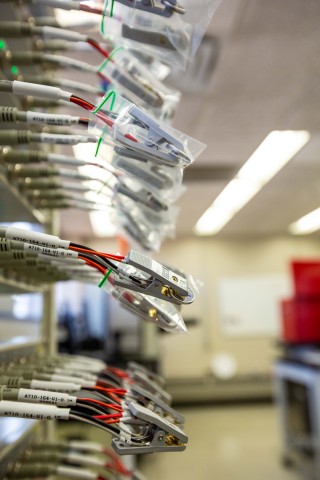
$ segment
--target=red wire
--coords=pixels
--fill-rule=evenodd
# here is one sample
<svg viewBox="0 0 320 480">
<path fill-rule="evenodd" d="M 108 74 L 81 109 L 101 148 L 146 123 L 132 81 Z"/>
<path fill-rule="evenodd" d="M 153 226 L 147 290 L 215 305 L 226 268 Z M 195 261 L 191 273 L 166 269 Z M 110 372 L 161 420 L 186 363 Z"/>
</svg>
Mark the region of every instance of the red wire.
<svg viewBox="0 0 320 480">
<path fill-rule="evenodd" d="M 85 4 L 80 4 L 80 10 L 90 13 L 101 15 L 103 15 L 103 8 L 91 7 Z"/>
<path fill-rule="evenodd" d="M 97 74 L 101 79 L 109 83 L 113 83 L 112 82 L 109 77 L 108 77 L 101 72 L 99 71 L 98 70 Z"/>
<path fill-rule="evenodd" d="M 73 250 L 78 252 L 89 253 L 89 254 L 98 255 L 114 260 L 122 261 L 125 257 L 123 256 L 105 253 L 87 249 L 81 248 L 79 247 L 69 246 L 69 250 Z"/>
<path fill-rule="evenodd" d="M 87 390 L 96 390 L 103 391 L 106 393 L 115 393 L 115 394 L 123 396 L 124 395 L 127 393 L 127 390 L 118 388 L 108 388 L 97 386 L 93 387 L 86 387 Z"/>
<path fill-rule="evenodd" d="M 108 370 L 121 378 L 128 378 L 129 376 L 126 371 L 113 367 L 108 367 Z"/>
<path fill-rule="evenodd" d="M 89 38 L 88 37 L 87 43 L 93 47 L 96 50 L 100 53 L 106 58 L 109 58 L 109 52 L 100 45 L 96 40 Z"/>
<path fill-rule="evenodd" d="M 70 102 L 75 104 L 87 110 L 91 111 L 95 110 L 95 106 L 94 105 L 79 97 L 72 95 L 71 94 L 70 101 Z M 114 121 L 109 118 L 105 113 L 100 110 L 94 113 L 105 123 L 109 126 L 111 127 L 114 125 Z M 134 142 L 137 143 L 138 141 L 136 138 L 129 134 L 125 134 L 125 137 Z"/>
<path fill-rule="evenodd" d="M 105 274 L 107 269 L 105 269 L 100 265 L 92 260 L 86 258 L 80 255 L 79 254 L 79 258 L 84 260 L 88 265 L 93 267 L 100 271 L 104 276 Z"/>
<path fill-rule="evenodd" d="M 93 416 L 93 418 L 102 420 L 113 419 L 117 419 L 122 417 L 122 414 L 118 413 L 120 414 L 111 414 L 101 415 L 97 415 Z"/>
<path fill-rule="evenodd" d="M 78 401 L 88 402 L 89 403 L 93 403 L 102 406 L 102 407 L 112 409 L 117 411 L 121 413 L 123 411 L 121 407 L 117 405 L 111 404 L 106 403 L 99 400 L 94 399 L 90 398 L 79 398 Z"/>
<path fill-rule="evenodd" d="M 129 476 L 133 473 L 125 467 L 125 466 L 116 454 L 110 449 L 107 448 L 103 450 L 104 455 L 105 455 L 111 459 L 111 462 L 105 465 L 107 468 L 110 467 L 116 470 L 123 475 Z"/>
</svg>

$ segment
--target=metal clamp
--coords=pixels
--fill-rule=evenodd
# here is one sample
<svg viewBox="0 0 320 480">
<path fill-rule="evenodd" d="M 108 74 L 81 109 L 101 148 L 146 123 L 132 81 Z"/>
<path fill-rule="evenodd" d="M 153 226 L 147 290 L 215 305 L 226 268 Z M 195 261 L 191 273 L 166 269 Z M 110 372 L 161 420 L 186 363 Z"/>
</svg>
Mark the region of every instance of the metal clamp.
<svg viewBox="0 0 320 480">
<path fill-rule="evenodd" d="M 134 143 L 129 139 L 123 135 L 118 127 L 115 132 L 115 139 L 129 148 L 137 150 L 143 154 L 145 159 L 148 160 L 156 158 L 158 161 L 170 166 L 179 165 L 181 161 L 187 164 L 191 163 L 189 156 L 185 153 L 185 149 L 183 143 L 160 127 L 160 125 L 147 114 L 135 106 L 136 107 L 131 108 L 129 113 L 132 118 L 132 123 L 138 125 L 147 131 L 147 135 L 144 143 L 136 142 Z"/>
<path fill-rule="evenodd" d="M 117 2 L 129 7 L 134 7 L 135 9 L 145 11 L 154 14 L 169 18 L 175 13 L 184 14 L 186 9 L 177 3 L 177 0 L 135 0 L 133 5 L 132 0 L 117 0 Z"/>
<path fill-rule="evenodd" d="M 118 454 L 133 454 L 146 453 L 180 451 L 185 450 L 188 438 L 180 428 L 148 409 L 134 402 L 130 402 L 128 406 L 129 412 L 133 418 L 143 422 L 148 428 L 151 439 L 142 443 L 128 441 L 121 439 L 113 439 L 112 445 Z"/>
<path fill-rule="evenodd" d="M 168 210 L 168 206 L 155 197 L 153 193 L 142 187 L 139 191 L 132 191 L 129 187 L 119 180 L 116 189 L 117 193 L 124 195 L 152 210 L 157 212 L 166 211 Z"/>
<path fill-rule="evenodd" d="M 131 395 L 135 398 L 135 401 L 141 404 L 146 407 L 150 408 L 156 413 L 162 417 L 168 417 L 172 419 L 172 423 L 182 426 L 184 425 L 185 420 L 184 416 L 174 409 L 167 404 L 158 397 L 149 391 L 136 384 L 132 384 L 129 391 Z"/>
<path fill-rule="evenodd" d="M 134 281 L 129 280 L 127 275 L 121 275 L 121 263 L 119 264 L 117 276 L 115 274 L 115 285 L 147 295 L 150 295 L 178 305 L 185 304 L 189 304 L 193 302 L 195 295 L 191 288 L 189 287 L 186 279 L 168 268 L 137 251 L 131 250 L 125 259 L 122 263 L 137 268 L 141 276 Z"/>
</svg>

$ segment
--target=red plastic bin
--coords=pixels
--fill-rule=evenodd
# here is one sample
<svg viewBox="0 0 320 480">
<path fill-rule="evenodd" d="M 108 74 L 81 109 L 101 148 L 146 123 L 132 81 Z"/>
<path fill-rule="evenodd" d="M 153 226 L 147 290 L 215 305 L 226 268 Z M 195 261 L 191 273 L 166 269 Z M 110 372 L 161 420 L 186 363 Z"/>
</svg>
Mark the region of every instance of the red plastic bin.
<svg viewBox="0 0 320 480">
<path fill-rule="evenodd" d="M 318 299 L 310 299 L 306 300 L 302 299 L 292 299 L 281 301 L 282 317 L 282 338 L 284 342 L 297 344 L 302 343 L 320 343 L 320 298 Z"/>
<path fill-rule="evenodd" d="M 305 260 L 301 261 L 293 261 L 291 264 L 293 274 L 295 297 L 319 297 L 320 300 L 320 260 Z"/>
</svg>

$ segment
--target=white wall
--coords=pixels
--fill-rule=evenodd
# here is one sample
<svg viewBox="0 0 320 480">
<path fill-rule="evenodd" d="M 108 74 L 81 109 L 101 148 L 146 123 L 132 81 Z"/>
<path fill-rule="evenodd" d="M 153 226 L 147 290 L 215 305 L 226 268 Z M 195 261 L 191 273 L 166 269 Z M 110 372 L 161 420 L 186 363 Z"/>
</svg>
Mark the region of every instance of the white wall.
<svg viewBox="0 0 320 480">
<path fill-rule="evenodd" d="M 213 355 L 220 352 L 228 352 L 234 357 L 237 363 L 239 373 L 244 374 L 266 373 L 270 370 L 271 362 L 274 357 L 274 345 L 276 339 L 269 336 L 252 336 L 237 338 L 224 335 L 219 324 L 219 315 L 217 289 L 217 284 L 222 278 L 264 275 L 273 274 L 289 274 L 289 261 L 294 258 L 309 257 L 320 258 L 320 245 L 318 240 L 309 238 L 272 237 L 265 239 L 222 240 L 213 237 L 207 238 L 178 240 L 167 243 L 156 257 L 166 263 L 186 271 L 203 280 L 204 286 L 194 304 L 183 309 L 184 318 L 193 317 L 200 319 L 200 325 L 192 328 L 189 336 L 176 336 L 162 335 L 160 341 L 160 353 L 163 372 L 166 377 L 201 377 L 210 373 L 210 361 Z"/>
</svg>

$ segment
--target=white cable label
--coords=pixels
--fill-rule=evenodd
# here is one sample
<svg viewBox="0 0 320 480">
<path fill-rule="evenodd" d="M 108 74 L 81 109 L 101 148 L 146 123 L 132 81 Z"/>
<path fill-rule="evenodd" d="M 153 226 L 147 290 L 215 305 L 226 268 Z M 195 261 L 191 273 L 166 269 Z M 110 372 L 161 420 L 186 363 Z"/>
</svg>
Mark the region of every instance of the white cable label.
<svg viewBox="0 0 320 480">
<path fill-rule="evenodd" d="M 23 403 L 8 401 L 0 401 L 0 416 L 13 417 L 25 418 L 39 420 L 54 420 L 69 419 L 70 409 L 68 408 L 61 408 L 51 405 L 46 405 L 40 404 L 36 405 L 27 403 Z"/>
<path fill-rule="evenodd" d="M 30 388 L 35 389 L 39 389 L 48 391 L 52 391 L 70 393 L 77 392 L 81 390 L 81 386 L 80 384 L 70 383 L 54 382 L 38 380 L 31 380 L 30 384 Z"/>
<path fill-rule="evenodd" d="M 69 115 L 57 115 L 45 113 L 27 111 L 27 123 L 40 124 L 50 125 L 63 126 L 69 126 L 77 122 L 77 117 L 73 117 Z"/>
<path fill-rule="evenodd" d="M 53 392 L 42 390 L 33 390 L 20 388 L 18 394 L 18 401 L 32 403 L 42 403 L 51 404 L 59 406 L 67 406 L 76 405 L 77 397 L 69 395 L 65 393 Z"/>
<path fill-rule="evenodd" d="M 77 135 L 68 135 L 58 134 L 42 133 L 40 134 L 41 142 L 51 144 L 75 145 L 79 143 L 86 143 L 89 141 L 87 136 Z"/>
<path fill-rule="evenodd" d="M 51 248 L 62 248 L 67 249 L 71 243 L 65 240 L 61 240 L 60 238 L 55 236 L 37 232 L 22 229 L 14 227 L 7 227 L 5 234 L 5 238 L 12 240 L 18 241 L 35 245 L 38 245 Z"/>
<path fill-rule="evenodd" d="M 24 245 L 24 251 L 26 252 L 30 252 L 34 253 L 43 254 L 47 256 L 58 257 L 67 258 L 65 257 L 72 258 L 77 258 L 78 256 L 78 252 L 73 251 L 59 248 L 55 248 L 55 249 L 37 245 L 26 243 Z"/>
<path fill-rule="evenodd" d="M 62 476 L 79 480 L 81 479 L 86 480 L 96 480 L 100 477 L 98 475 L 93 472 L 79 468 L 63 466 L 57 466 L 56 471 L 58 475 Z"/>
</svg>

